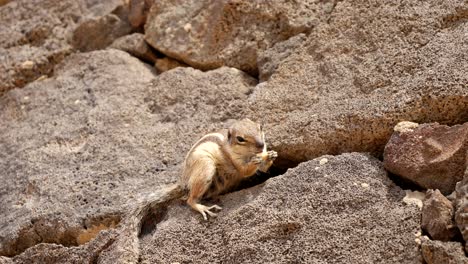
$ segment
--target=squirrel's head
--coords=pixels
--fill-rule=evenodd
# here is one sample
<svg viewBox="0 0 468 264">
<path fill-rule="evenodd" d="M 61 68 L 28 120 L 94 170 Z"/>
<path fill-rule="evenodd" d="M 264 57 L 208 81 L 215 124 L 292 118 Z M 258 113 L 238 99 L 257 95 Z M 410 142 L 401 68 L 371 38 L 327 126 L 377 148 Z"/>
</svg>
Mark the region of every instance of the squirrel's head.
<svg viewBox="0 0 468 264">
<path fill-rule="evenodd" d="M 228 130 L 228 140 L 233 151 L 238 154 L 248 156 L 252 156 L 258 153 L 261 153 L 265 145 L 265 139 L 264 134 L 262 130 L 262 126 L 246 118 L 238 121 L 232 124 Z"/>
</svg>

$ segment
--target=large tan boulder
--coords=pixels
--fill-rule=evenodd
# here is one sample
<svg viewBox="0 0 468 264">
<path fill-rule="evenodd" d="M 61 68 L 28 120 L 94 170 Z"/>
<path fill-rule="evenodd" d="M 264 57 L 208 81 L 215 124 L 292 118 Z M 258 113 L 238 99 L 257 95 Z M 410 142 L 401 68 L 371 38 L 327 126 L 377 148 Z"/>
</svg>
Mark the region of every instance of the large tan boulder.
<svg viewBox="0 0 468 264">
<path fill-rule="evenodd" d="M 426 189 L 438 189 L 444 194 L 448 195 L 454 191 L 456 183 L 462 180 L 466 165 L 466 156 L 468 149 L 468 123 L 461 125 L 456 125 L 451 127 L 435 123 L 418 125 L 414 123 L 408 124 L 414 124 L 414 128 L 404 128 L 408 122 L 401 122 L 395 127 L 395 131 L 385 147 L 384 154 L 384 162 L 386 169 L 393 173 Z"/>
<path fill-rule="evenodd" d="M 320 21 L 325 21 L 334 4 L 330 3 L 322 3 L 310 0 L 293 2 L 283 0 L 277 1 L 223 0 L 165 1 L 154 1 L 148 16 L 145 31 L 146 39 L 150 45 L 165 54 L 200 69 L 213 69 L 224 65 L 237 68 L 254 75 L 258 74 L 257 59 L 258 55 L 276 43 L 287 39 L 302 32 L 308 32 Z"/>
</svg>

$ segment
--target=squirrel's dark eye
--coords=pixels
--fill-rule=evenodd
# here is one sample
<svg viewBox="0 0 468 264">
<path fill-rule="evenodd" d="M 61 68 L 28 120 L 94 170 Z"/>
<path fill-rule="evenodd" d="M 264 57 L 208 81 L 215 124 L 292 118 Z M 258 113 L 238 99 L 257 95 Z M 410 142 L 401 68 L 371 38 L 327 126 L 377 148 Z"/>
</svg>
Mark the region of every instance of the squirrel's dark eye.
<svg viewBox="0 0 468 264">
<path fill-rule="evenodd" d="M 236 138 L 238 142 L 241 142 L 239 143 L 245 142 L 245 139 L 243 137 L 237 136 Z"/>
</svg>

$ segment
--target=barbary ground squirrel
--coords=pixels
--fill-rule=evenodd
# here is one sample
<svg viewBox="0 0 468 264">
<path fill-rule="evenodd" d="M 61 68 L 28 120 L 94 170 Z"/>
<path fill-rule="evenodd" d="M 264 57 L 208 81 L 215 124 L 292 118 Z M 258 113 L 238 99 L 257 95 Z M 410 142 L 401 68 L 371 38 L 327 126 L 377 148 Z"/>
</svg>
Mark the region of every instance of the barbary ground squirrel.
<svg viewBox="0 0 468 264">
<path fill-rule="evenodd" d="M 219 205 L 205 206 L 199 202 L 205 198 L 212 198 L 229 191 L 236 187 L 242 180 L 253 175 L 258 171 L 266 172 L 270 167 L 277 156 L 277 151 L 267 151 L 264 133 L 260 125 L 248 119 L 242 119 L 234 123 L 227 129 L 205 135 L 192 146 L 185 159 L 183 171 L 178 183 L 154 193 L 145 198 L 131 213 L 128 220 L 134 228 L 140 229 L 142 219 L 153 209 L 174 199 L 183 197 L 187 199 L 187 204 L 196 211 L 202 214 L 203 218 L 207 221 L 207 215 L 216 216 L 213 210 L 222 210 Z"/>
</svg>

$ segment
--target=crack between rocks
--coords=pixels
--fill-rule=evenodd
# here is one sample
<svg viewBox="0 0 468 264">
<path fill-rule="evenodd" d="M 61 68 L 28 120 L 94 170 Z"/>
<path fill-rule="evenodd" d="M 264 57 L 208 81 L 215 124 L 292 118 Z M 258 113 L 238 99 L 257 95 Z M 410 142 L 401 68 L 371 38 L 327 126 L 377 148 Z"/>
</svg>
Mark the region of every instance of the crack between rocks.
<svg viewBox="0 0 468 264">
<path fill-rule="evenodd" d="M 82 219 L 82 228 L 79 232 L 75 232 L 71 226 L 59 233 L 53 235 L 60 239 L 57 242 L 55 237 L 48 238 L 42 236 L 38 230 L 39 225 L 48 226 L 52 230 L 58 230 L 62 229 L 56 226 L 61 222 L 59 221 L 48 221 L 46 217 L 42 217 L 38 219 L 34 219 L 30 221 L 31 226 L 20 228 L 19 234 L 21 234 L 12 241 L 6 241 L 10 243 L 11 253 L 5 252 L 0 252 L 0 257 L 12 258 L 16 256 L 20 255 L 30 248 L 42 243 L 53 244 L 59 244 L 67 248 L 75 246 L 83 245 L 97 237 L 100 231 L 114 228 L 120 223 L 120 215 L 112 213 L 110 215 L 94 217 L 91 219 Z M 20 244 L 23 239 L 29 232 L 33 232 L 39 239 L 31 244 L 24 247 Z M 99 254 L 114 242 L 113 242 L 106 247 L 99 251 Z M 85 221 L 89 221 L 91 226 L 87 227 Z M 45 241 L 54 241 L 52 242 L 43 242 Z"/>
</svg>

